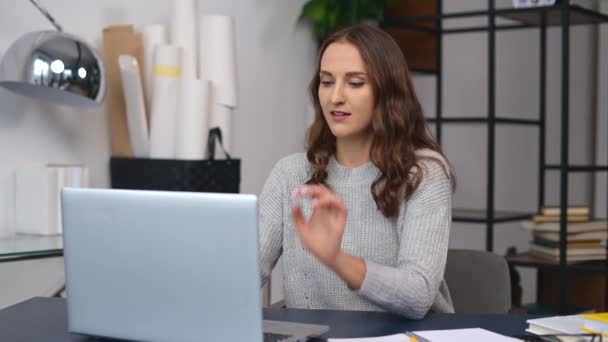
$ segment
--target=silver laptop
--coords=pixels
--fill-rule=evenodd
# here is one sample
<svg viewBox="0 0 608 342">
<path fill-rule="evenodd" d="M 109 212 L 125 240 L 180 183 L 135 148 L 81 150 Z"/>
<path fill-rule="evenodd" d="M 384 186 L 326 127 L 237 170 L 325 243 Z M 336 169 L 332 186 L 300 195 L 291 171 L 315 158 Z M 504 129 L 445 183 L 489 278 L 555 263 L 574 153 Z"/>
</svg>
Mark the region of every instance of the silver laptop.
<svg viewBox="0 0 608 342">
<path fill-rule="evenodd" d="M 301 341 L 328 331 L 328 326 L 265 321 L 263 326 L 270 330 L 263 332 L 258 255 L 257 216 L 257 200 L 255 195 L 65 188 L 62 194 L 62 205 L 68 317 L 69 332 L 96 336 L 145 341 L 262 341 L 266 339 L 281 341 Z"/>
</svg>

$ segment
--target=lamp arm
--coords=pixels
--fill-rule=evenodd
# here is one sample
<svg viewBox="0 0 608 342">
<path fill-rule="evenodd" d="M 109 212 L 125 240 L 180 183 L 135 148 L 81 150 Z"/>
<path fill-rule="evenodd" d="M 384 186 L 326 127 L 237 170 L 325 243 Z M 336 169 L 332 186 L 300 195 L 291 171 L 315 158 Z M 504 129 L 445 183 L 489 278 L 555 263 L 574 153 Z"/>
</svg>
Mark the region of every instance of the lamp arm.
<svg viewBox="0 0 608 342">
<path fill-rule="evenodd" d="M 36 0 L 30 0 L 31 3 L 46 17 L 57 30 L 57 31 L 62 32 L 63 30 L 62 28 L 55 20 L 50 14 L 47 10 L 40 6 Z"/>
</svg>

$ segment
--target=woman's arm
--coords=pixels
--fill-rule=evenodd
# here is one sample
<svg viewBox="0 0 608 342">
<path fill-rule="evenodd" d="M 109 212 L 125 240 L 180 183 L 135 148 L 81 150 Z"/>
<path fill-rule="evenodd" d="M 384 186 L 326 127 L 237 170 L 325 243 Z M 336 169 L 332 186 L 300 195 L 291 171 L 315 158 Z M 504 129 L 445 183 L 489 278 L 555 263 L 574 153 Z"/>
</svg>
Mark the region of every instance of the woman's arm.
<svg viewBox="0 0 608 342">
<path fill-rule="evenodd" d="M 300 188 L 296 193 L 296 197 L 310 197 L 313 201 L 313 214 L 307 221 L 297 204 L 292 211 L 297 230 L 301 240 L 308 250 L 343 279 L 350 288 L 357 289 L 360 295 L 376 305 L 411 318 L 421 318 L 426 314 L 436 298 L 443 276 L 446 260 L 451 220 L 451 183 L 446 173 L 440 164 L 433 161 L 423 162 L 423 180 L 402 211 L 398 221 L 403 226 L 401 237 L 397 264 L 389 266 L 377 264 L 345 253 L 340 247 L 346 223 L 347 210 L 342 200 L 324 186 L 312 185 Z"/>
<path fill-rule="evenodd" d="M 271 272 L 282 253 L 283 231 L 283 206 L 286 199 L 286 189 L 285 178 L 279 164 L 277 164 L 271 172 L 264 186 L 259 198 L 258 205 L 259 248 L 260 258 L 261 282 L 263 287 L 266 284 Z"/>
<path fill-rule="evenodd" d="M 444 273 L 449 240 L 449 233 L 451 222 L 451 183 L 442 166 L 435 161 L 425 161 L 424 176 L 419 187 L 409 200 L 403 217 L 399 220 L 403 226 L 397 263 L 394 267 L 374 263 L 369 261 L 365 261 L 366 273 L 358 293 L 368 300 L 388 310 L 399 313 L 407 317 L 417 319 L 424 317 L 432 305 L 436 298 Z"/>
</svg>

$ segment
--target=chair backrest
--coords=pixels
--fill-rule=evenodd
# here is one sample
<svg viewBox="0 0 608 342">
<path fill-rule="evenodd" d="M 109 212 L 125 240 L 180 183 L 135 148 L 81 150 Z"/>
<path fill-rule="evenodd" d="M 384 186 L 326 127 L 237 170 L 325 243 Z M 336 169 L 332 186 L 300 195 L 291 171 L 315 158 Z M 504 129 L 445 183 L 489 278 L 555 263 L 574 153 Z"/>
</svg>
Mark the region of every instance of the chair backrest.
<svg viewBox="0 0 608 342">
<path fill-rule="evenodd" d="M 450 249 L 448 253 L 445 277 L 455 308 L 456 313 L 507 313 L 511 306 L 511 300 L 510 277 L 507 263 L 504 257 L 490 252 L 471 250 Z"/>
</svg>

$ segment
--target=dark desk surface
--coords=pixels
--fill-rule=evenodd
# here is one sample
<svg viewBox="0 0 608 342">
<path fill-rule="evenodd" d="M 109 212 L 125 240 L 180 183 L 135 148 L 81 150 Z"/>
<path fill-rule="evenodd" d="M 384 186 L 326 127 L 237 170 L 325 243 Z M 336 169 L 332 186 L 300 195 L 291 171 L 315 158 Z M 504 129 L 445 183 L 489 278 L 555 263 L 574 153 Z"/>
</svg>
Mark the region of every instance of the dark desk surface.
<svg viewBox="0 0 608 342">
<path fill-rule="evenodd" d="M 412 330 L 449 329 L 479 327 L 506 335 L 522 335 L 526 326 L 525 320 L 531 317 L 523 315 L 480 315 L 458 314 L 436 314 L 419 321 L 409 320 L 389 313 L 319 310 L 278 309 L 264 309 L 264 319 L 282 320 L 312 323 L 325 324 L 330 326 L 330 330 L 324 337 L 355 337 L 378 336 L 392 334 Z M 0 311 L 0 341 L 23 342 L 39 341 L 52 342 L 79 341 L 111 341 L 107 339 L 95 339 L 69 334 L 67 330 L 66 301 L 60 298 L 48 298 L 36 297 Z"/>
</svg>

